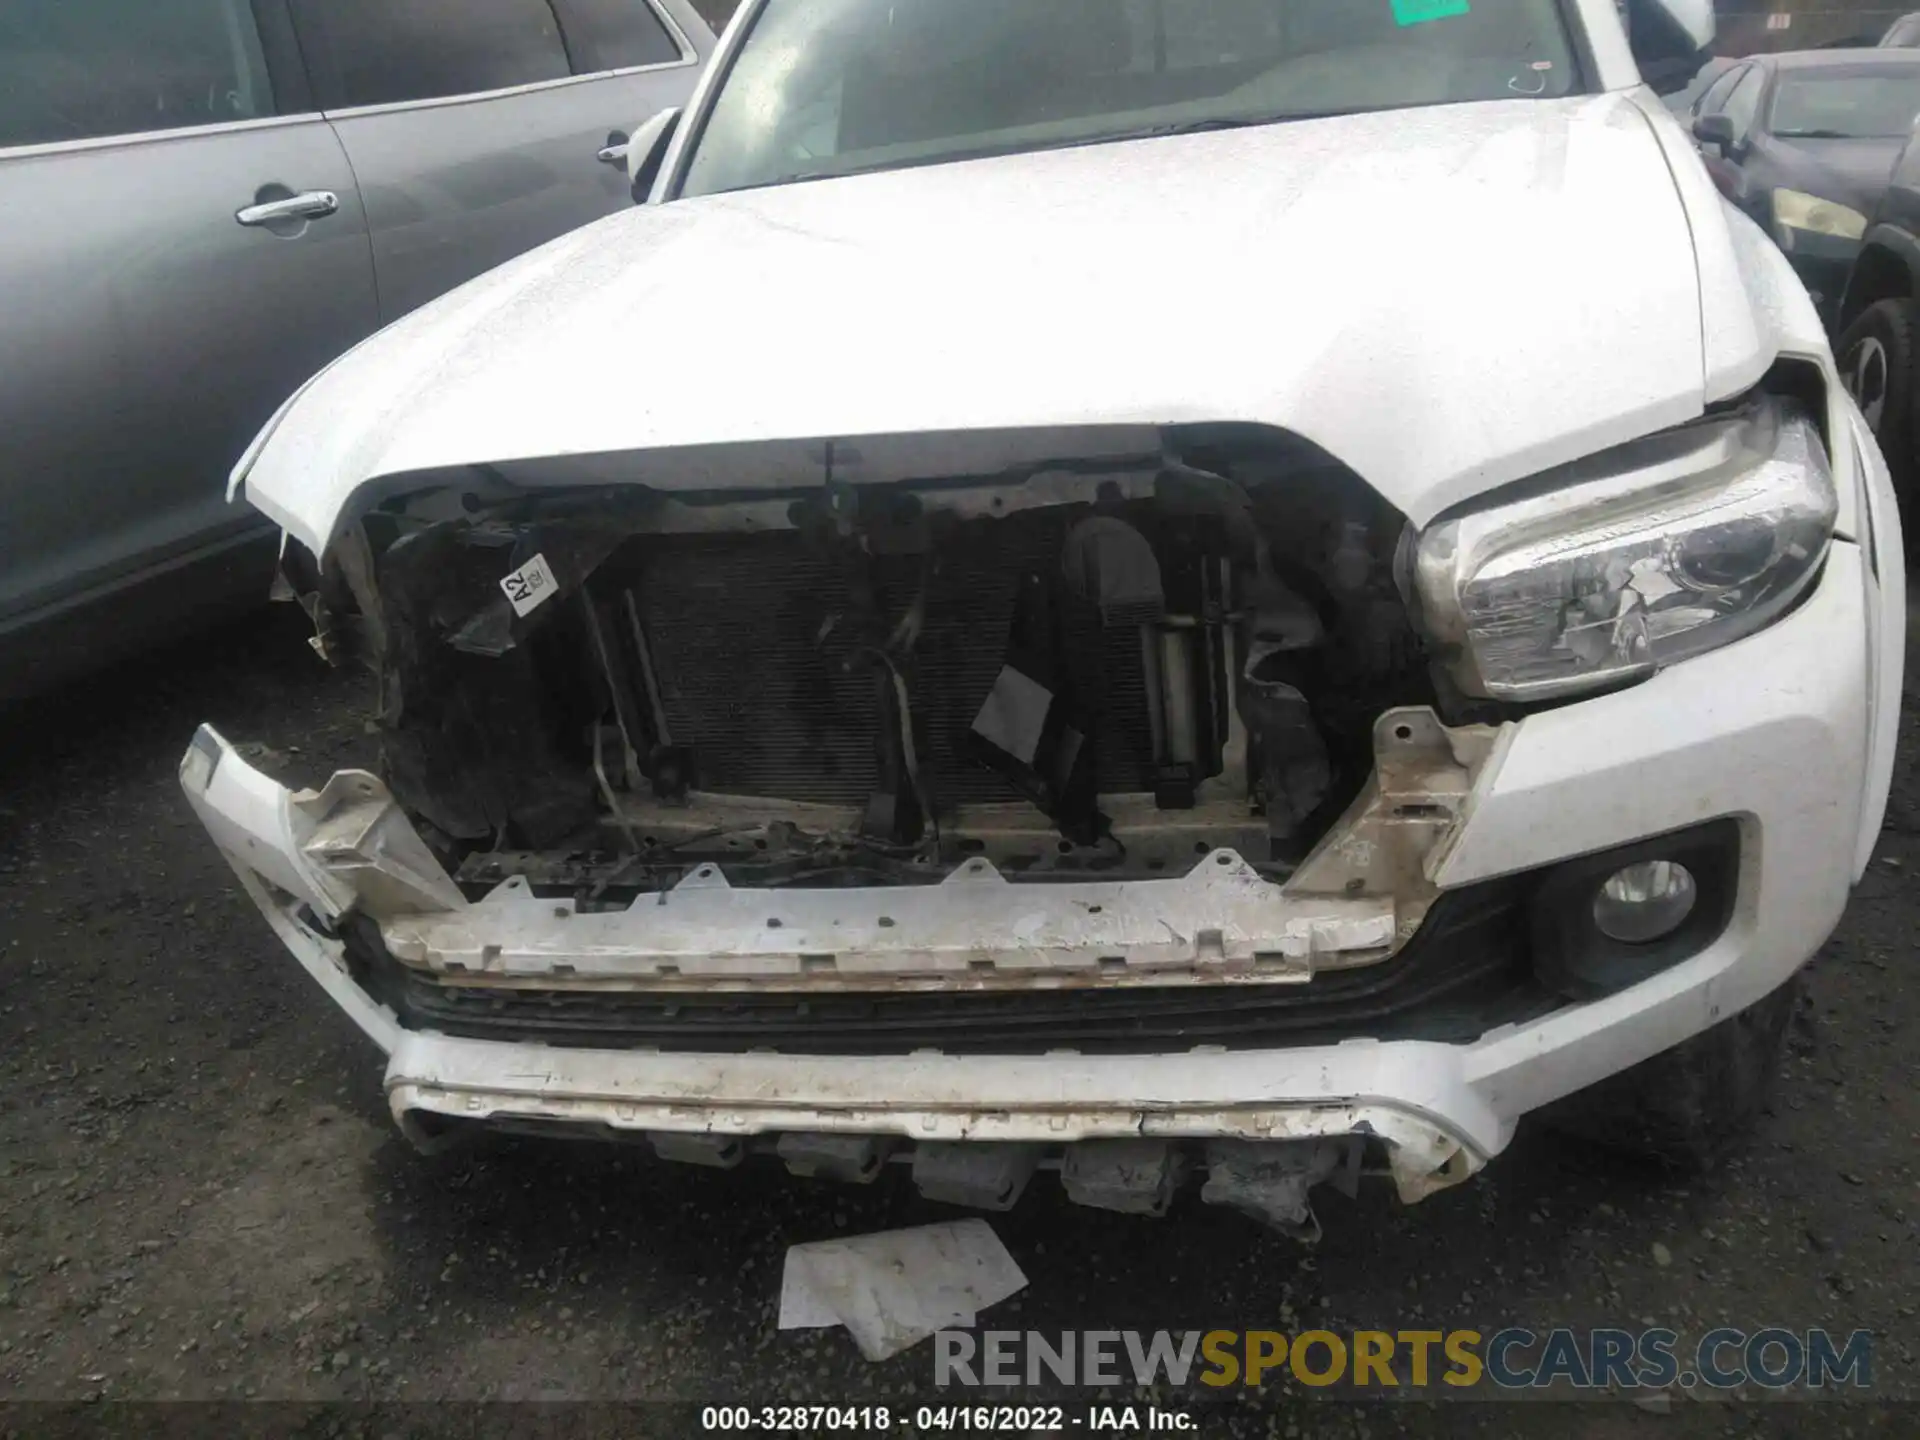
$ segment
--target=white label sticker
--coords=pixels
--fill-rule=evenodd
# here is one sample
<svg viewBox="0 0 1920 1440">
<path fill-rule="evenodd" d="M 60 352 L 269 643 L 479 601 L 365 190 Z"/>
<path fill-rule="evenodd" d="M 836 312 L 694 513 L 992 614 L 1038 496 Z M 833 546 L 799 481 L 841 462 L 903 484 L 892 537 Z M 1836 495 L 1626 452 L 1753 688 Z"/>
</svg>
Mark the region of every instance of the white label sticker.
<svg viewBox="0 0 1920 1440">
<path fill-rule="evenodd" d="M 499 583 L 518 616 L 525 617 L 557 592 L 557 581 L 543 555 L 536 555 L 533 559 L 509 574 Z"/>
<path fill-rule="evenodd" d="M 999 677 L 972 726 L 973 730 L 998 748 L 1026 764 L 1034 764 L 1055 697 L 1049 690 L 1016 669 L 1003 665 Z"/>
</svg>

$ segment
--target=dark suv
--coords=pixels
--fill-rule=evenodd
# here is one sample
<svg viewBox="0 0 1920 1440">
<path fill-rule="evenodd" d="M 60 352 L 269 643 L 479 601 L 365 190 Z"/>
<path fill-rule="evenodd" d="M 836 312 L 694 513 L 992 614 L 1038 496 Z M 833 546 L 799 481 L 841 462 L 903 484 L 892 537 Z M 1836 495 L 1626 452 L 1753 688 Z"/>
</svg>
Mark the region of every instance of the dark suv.
<svg viewBox="0 0 1920 1440">
<path fill-rule="evenodd" d="M 1920 419 L 1920 399 L 1915 392 L 1920 370 L 1920 204 L 1920 126 L 1896 162 L 1889 184 L 1864 234 L 1835 318 L 1835 351 L 1840 371 L 1880 442 L 1900 497 L 1910 538 L 1920 527 L 1920 436 L 1914 427 Z"/>
</svg>

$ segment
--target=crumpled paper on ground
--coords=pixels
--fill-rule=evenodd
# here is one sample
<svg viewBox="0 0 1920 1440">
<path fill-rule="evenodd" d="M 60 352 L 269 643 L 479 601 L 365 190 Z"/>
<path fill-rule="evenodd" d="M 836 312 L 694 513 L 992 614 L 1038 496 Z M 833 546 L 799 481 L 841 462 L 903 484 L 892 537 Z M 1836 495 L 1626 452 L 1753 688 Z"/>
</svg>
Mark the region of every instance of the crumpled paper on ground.
<svg viewBox="0 0 1920 1440">
<path fill-rule="evenodd" d="M 888 1359 L 942 1329 L 973 1327 L 979 1312 L 1023 1289 L 1028 1281 L 988 1223 L 978 1218 L 793 1246 L 786 1255 L 778 1328 L 784 1330 L 845 1326 L 869 1362 Z"/>
</svg>

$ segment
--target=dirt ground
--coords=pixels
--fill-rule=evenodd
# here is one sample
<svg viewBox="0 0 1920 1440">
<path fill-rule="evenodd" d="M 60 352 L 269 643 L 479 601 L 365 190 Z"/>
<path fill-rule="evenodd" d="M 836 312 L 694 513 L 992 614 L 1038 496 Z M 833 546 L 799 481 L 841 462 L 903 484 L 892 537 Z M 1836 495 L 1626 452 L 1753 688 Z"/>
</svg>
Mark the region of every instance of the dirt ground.
<svg viewBox="0 0 1920 1440">
<path fill-rule="evenodd" d="M 405 1406 L 453 1399 L 912 1402 L 932 1392 L 928 1347 L 869 1366 L 842 1332 L 780 1333 L 774 1329 L 783 1253 L 791 1243 L 944 1218 L 899 1175 L 858 1191 L 794 1180 L 773 1164 L 730 1175 L 657 1164 L 617 1149 L 518 1140 L 422 1159 L 391 1129 L 380 1091 L 380 1058 L 282 953 L 186 809 L 174 767 L 197 722 L 270 746 L 313 775 L 366 754 L 362 682 L 312 659 L 292 611 L 281 609 L 0 717 L 0 1352 L 0 1400 L 30 1401 L 258 1400 L 395 1403 L 401 1410 L 247 1410 L 339 1434 L 343 1417 L 387 1415 L 366 1434 L 405 1434 L 443 1412 Z M 1920 782 L 1905 764 L 1884 845 L 1842 928 L 1817 961 L 1776 1102 L 1744 1154 L 1691 1181 L 1631 1168 L 1545 1134 L 1526 1134 L 1477 1182 L 1404 1210 L 1383 1189 L 1325 1203 L 1326 1241 L 1314 1252 L 1192 1202 L 1170 1223 L 1072 1208 L 1050 1180 L 995 1225 L 1032 1283 L 989 1317 L 995 1327 L 1031 1329 L 1361 1328 L 1642 1325 L 1871 1329 L 1876 1397 L 1914 1401 L 1920 1264 L 1913 1043 L 1920 992 L 1908 979 L 1920 920 Z M 1912 1433 L 1901 1407 L 1662 1399 L 1602 1406 L 1316 1404 L 1301 1415 L 1297 1390 L 1205 1414 L 1202 1434 L 1554 1433 Z M 681 1433 L 688 1412 L 632 1411 L 615 1433 Z M 0 1433 L 39 1434 L 52 1411 L 0 1406 Z"/>
</svg>

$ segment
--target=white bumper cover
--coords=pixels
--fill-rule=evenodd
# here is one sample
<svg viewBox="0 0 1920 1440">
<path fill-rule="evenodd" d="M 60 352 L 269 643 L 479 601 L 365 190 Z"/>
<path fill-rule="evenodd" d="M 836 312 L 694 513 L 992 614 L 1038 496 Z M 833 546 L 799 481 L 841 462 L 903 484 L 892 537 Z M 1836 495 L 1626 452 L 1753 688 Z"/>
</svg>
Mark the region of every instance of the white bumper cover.
<svg viewBox="0 0 1920 1440">
<path fill-rule="evenodd" d="M 1323 1047 L 1130 1055 L 808 1057 L 766 1054 L 684 1055 L 467 1040 L 407 1030 L 349 978 L 340 944 L 298 917 L 340 913 L 343 881 L 312 863 L 314 827 L 302 802 L 203 731 L 181 766 L 189 799 L 293 955 L 389 1057 L 385 1084 L 396 1118 L 419 1112 L 466 1120 L 541 1120 L 620 1130 L 745 1135 L 776 1132 L 885 1133 L 925 1140 L 1064 1142 L 1113 1137 L 1294 1138 L 1372 1132 L 1388 1142 L 1402 1194 L 1410 1199 L 1470 1174 L 1507 1144 L 1520 1115 L 1658 1053 L 1762 998 L 1810 958 L 1838 922 L 1886 800 L 1885 705 L 1897 697 L 1903 596 L 1885 593 L 1859 546 L 1837 542 L 1820 585 L 1800 609 L 1768 631 L 1624 690 L 1521 720 L 1486 766 L 1432 878 L 1449 889 L 1729 816 L 1742 823 L 1741 877 L 1732 920 L 1722 936 L 1695 957 L 1626 990 L 1458 1045 L 1360 1040 Z M 1898 535 L 1880 534 L 1889 592 L 1899 586 Z M 408 874 L 409 855 L 396 851 L 382 883 Z"/>
</svg>

